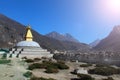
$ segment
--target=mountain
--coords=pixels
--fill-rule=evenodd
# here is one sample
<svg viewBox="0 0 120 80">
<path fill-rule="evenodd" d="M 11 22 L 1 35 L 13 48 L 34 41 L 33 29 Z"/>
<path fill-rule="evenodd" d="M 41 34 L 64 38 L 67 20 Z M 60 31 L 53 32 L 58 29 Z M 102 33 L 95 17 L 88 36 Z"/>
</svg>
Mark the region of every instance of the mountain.
<svg viewBox="0 0 120 80">
<path fill-rule="evenodd" d="M 57 40 L 63 41 L 67 41 L 79 43 L 80 42 L 68 33 L 64 34 L 65 35 L 60 34 L 57 32 L 53 31 L 53 32 L 46 34 L 45 36 L 56 39 Z"/>
<path fill-rule="evenodd" d="M 94 47 L 98 45 L 99 44 L 101 40 L 99 39 L 96 40 L 89 44 L 91 47 Z"/>
<path fill-rule="evenodd" d="M 25 26 L 17 22 L 16 21 L 9 18 L 2 14 L 0 14 L 0 36 L 1 34 L 0 43 L 0 48 L 9 48 L 15 46 L 16 43 L 22 40 L 24 40 L 23 37 L 24 37 L 25 29 L 26 29 Z M 38 42 L 41 46 L 43 48 L 47 49 L 51 51 L 58 50 L 63 50 L 61 51 L 68 50 L 75 50 L 83 48 L 85 49 L 89 49 L 88 45 L 84 44 L 77 44 L 73 42 L 69 42 L 61 41 L 51 38 L 44 36 L 33 30 L 32 31 L 34 37 L 34 41 Z"/>
<path fill-rule="evenodd" d="M 101 50 L 114 51 L 118 51 L 116 52 L 120 51 L 120 25 L 116 26 L 115 26 L 112 31 L 105 39 L 101 40 L 101 41 L 98 45 L 93 48 L 97 50 Z"/>
</svg>

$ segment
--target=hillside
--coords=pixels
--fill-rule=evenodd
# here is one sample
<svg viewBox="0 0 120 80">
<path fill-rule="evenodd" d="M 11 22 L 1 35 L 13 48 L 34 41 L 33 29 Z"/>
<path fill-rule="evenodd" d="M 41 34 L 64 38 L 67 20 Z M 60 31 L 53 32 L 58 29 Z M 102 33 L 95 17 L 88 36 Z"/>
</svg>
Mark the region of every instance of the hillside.
<svg viewBox="0 0 120 80">
<path fill-rule="evenodd" d="M 98 45 L 93 48 L 97 50 L 101 50 L 114 51 L 120 51 L 120 26 L 115 26 L 112 31 L 105 39 L 101 40 L 101 41 Z"/>
<path fill-rule="evenodd" d="M 23 40 L 24 35 L 25 31 L 25 26 L 5 16 L 1 14 L 0 15 L 0 36 L 1 34 L 0 43 L 0 47 L 3 48 L 9 48 L 15 46 L 16 43 L 22 40 Z M 77 44 L 73 42 L 69 42 L 61 41 L 51 38 L 49 38 L 40 34 L 33 30 L 32 31 L 34 38 L 34 40 L 38 42 L 41 46 L 41 47 L 45 48 L 49 50 L 53 50 L 52 51 L 57 49 L 58 50 L 63 50 L 61 51 L 68 50 L 74 50 L 81 49 L 81 47 L 87 49 L 89 49 L 89 46 L 85 44 L 80 44 L 82 43 Z"/>
</svg>

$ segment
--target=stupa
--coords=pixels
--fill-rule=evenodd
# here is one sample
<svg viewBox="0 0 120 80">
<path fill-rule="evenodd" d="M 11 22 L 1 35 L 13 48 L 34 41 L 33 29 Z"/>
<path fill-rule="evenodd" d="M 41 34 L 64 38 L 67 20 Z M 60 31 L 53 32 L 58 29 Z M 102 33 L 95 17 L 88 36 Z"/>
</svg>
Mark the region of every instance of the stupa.
<svg viewBox="0 0 120 80">
<path fill-rule="evenodd" d="M 27 26 L 26 31 L 26 33 L 24 39 L 26 40 L 18 42 L 14 48 L 11 48 L 7 57 L 12 58 L 10 57 L 15 58 L 19 58 L 17 57 L 22 58 L 22 57 L 33 58 L 39 58 L 44 57 L 49 58 L 53 57 L 53 53 L 52 55 L 48 50 L 47 52 L 47 49 L 40 48 L 42 47 L 39 45 L 40 44 L 34 41 L 33 40 L 33 36 L 31 31 L 31 27 L 29 26 Z"/>
</svg>

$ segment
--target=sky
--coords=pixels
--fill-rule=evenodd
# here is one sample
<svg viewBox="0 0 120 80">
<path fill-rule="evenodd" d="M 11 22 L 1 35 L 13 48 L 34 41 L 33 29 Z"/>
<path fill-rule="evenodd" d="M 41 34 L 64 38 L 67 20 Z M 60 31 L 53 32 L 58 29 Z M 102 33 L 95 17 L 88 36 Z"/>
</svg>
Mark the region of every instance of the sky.
<svg viewBox="0 0 120 80">
<path fill-rule="evenodd" d="M 120 0 L 0 0 L 0 13 L 5 15 L 10 18 L 24 25 L 26 25 L 30 24 L 32 28 L 41 34 L 45 35 L 46 34 L 53 31 L 56 31 L 62 34 L 69 33 L 81 42 L 89 44 L 90 43 L 97 39 L 102 39 L 106 37 L 112 31 L 113 27 L 120 24 Z"/>
</svg>

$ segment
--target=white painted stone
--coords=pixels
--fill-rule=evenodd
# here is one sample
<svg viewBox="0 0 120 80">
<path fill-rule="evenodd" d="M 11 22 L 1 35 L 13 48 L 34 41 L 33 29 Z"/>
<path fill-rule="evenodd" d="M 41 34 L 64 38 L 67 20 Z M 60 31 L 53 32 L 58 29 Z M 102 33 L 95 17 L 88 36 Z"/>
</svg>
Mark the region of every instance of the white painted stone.
<svg viewBox="0 0 120 80">
<path fill-rule="evenodd" d="M 74 72 L 76 74 L 88 74 L 88 71 L 83 68 L 79 68 L 81 69 L 75 69 Z"/>
</svg>

